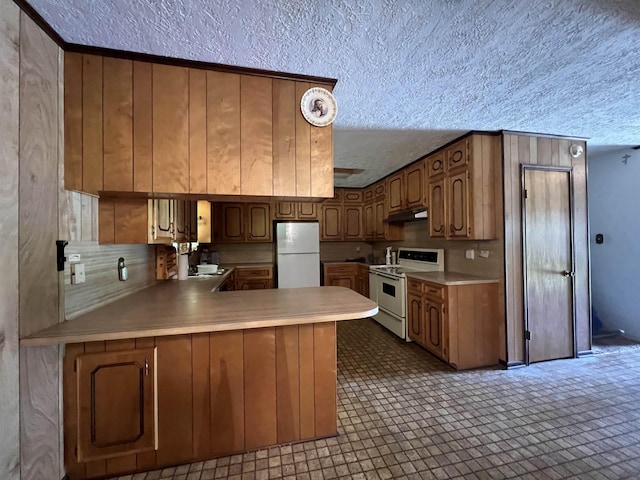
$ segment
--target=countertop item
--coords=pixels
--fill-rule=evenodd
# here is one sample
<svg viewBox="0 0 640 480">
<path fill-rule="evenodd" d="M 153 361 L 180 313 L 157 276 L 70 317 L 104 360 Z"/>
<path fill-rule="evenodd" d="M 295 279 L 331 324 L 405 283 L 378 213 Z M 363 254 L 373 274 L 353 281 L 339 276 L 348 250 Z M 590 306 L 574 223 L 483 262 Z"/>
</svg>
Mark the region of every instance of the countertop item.
<svg viewBox="0 0 640 480">
<path fill-rule="evenodd" d="M 454 272 L 406 272 L 406 276 L 409 278 L 414 278 L 444 285 L 467 285 L 487 283 L 499 283 L 499 279 L 481 277 Z"/>
<path fill-rule="evenodd" d="M 211 292 L 221 283 L 220 279 L 197 278 L 186 281 L 160 281 L 155 285 L 72 320 L 51 327 L 21 339 L 21 346 L 47 345 L 198 333 L 327 322 L 365 318 L 377 313 L 377 304 L 352 290 L 342 287 L 311 287 L 291 289 L 276 289 L 241 291 Z"/>
</svg>

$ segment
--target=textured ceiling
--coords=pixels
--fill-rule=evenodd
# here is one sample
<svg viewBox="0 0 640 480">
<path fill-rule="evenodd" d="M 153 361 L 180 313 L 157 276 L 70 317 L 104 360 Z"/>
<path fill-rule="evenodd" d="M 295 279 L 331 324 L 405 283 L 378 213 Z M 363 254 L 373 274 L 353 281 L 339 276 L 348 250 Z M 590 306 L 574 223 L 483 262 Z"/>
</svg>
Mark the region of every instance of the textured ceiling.
<svg viewBox="0 0 640 480">
<path fill-rule="evenodd" d="M 364 172 L 336 183 L 345 186 L 365 186 L 469 130 L 493 130 L 504 129 L 588 137 L 590 146 L 640 145 L 640 3 L 636 0 L 549 0 L 532 2 L 507 0 L 486 1 L 466 0 L 212 0 L 28 0 L 67 42 L 233 65 L 335 78 L 339 81 L 334 91 L 340 110 L 334 125 L 335 167 L 365 168 Z"/>
</svg>

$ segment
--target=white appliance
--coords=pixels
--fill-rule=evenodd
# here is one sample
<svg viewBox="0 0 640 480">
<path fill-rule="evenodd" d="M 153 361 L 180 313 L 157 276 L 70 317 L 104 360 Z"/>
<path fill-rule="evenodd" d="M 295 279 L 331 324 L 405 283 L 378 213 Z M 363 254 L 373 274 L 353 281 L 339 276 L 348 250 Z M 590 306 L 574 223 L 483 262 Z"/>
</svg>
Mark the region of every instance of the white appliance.
<svg viewBox="0 0 640 480">
<path fill-rule="evenodd" d="M 319 235 L 319 222 L 278 222 L 276 226 L 276 244 L 277 278 L 278 288 L 291 288 L 315 286 L 320 286 L 320 258 Z"/>
<path fill-rule="evenodd" d="M 406 315 L 407 306 L 406 283 L 406 272 L 419 272 L 444 271 L 444 249 L 438 249 L 400 248 L 397 255 L 398 261 L 397 265 L 376 265 L 370 267 L 369 276 L 370 298 L 378 303 L 379 311 L 373 318 L 379 323 L 401 338 L 408 342 L 412 341 L 408 338 Z"/>
</svg>

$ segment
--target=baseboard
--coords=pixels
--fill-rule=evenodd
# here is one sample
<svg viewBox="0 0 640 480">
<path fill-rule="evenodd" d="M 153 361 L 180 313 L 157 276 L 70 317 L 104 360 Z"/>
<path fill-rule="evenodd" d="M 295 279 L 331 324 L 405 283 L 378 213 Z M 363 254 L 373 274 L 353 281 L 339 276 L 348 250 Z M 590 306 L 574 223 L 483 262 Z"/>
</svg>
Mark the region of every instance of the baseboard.
<svg viewBox="0 0 640 480">
<path fill-rule="evenodd" d="M 526 365 L 524 362 L 518 361 L 505 362 L 504 360 L 500 360 L 499 363 L 504 367 L 507 369 L 513 369 L 526 367 Z"/>
<path fill-rule="evenodd" d="M 594 352 L 591 350 L 587 350 L 583 351 L 579 351 L 578 354 L 578 358 L 588 356 L 594 355 Z"/>
</svg>

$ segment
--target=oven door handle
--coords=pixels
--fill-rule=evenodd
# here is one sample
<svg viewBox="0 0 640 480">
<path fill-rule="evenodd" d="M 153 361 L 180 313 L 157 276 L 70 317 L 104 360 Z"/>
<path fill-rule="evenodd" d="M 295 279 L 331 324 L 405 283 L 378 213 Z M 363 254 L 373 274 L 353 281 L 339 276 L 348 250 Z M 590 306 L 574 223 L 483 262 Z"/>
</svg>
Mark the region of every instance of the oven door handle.
<svg viewBox="0 0 640 480">
<path fill-rule="evenodd" d="M 370 272 L 373 273 L 375 275 L 386 278 L 392 280 L 396 281 L 400 281 L 401 279 L 398 277 L 390 275 L 380 272 Z"/>
</svg>

